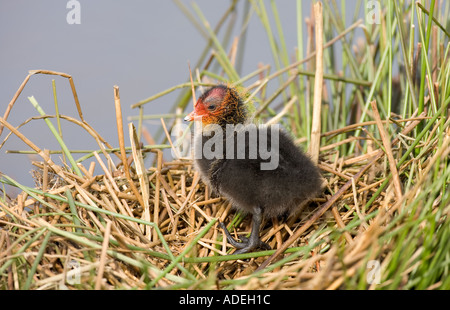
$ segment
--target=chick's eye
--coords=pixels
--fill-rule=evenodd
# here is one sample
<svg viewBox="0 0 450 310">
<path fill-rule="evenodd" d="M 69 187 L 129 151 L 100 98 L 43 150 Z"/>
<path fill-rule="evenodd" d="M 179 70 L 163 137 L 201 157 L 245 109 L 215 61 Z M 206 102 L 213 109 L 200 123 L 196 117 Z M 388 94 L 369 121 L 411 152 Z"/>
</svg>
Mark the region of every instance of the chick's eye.
<svg viewBox="0 0 450 310">
<path fill-rule="evenodd" d="M 216 106 L 213 104 L 211 104 L 206 108 L 211 111 L 215 110 Z"/>
</svg>

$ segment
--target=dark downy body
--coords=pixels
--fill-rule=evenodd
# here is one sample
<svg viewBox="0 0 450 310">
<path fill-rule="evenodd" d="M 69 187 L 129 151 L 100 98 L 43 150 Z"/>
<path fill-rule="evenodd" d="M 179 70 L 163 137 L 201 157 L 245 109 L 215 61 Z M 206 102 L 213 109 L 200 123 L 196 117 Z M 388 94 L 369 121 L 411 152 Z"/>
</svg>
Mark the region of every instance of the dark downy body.
<svg viewBox="0 0 450 310">
<path fill-rule="evenodd" d="M 201 117 L 203 130 L 194 137 L 194 149 L 195 167 L 200 173 L 203 181 L 219 194 L 230 200 L 235 208 L 253 214 L 253 223 L 250 238 L 241 237 L 242 242 L 235 241 L 230 234 L 223 223 L 221 223 L 229 242 L 238 249 L 235 253 L 244 253 L 258 248 L 271 248 L 259 239 L 259 227 L 263 218 L 286 217 L 299 211 L 306 202 L 321 192 L 322 188 L 322 178 L 316 165 L 293 142 L 290 136 L 277 125 L 256 125 L 247 123 L 248 117 L 248 112 L 239 94 L 232 88 L 220 85 L 211 88 L 200 97 L 193 112 L 185 118 L 190 121 Z M 262 169 L 262 165 L 267 165 L 273 159 L 260 151 L 269 151 L 278 158 L 275 166 L 270 169 Z M 214 156 L 204 153 L 207 145 L 211 147 Z M 231 129 L 229 125 L 237 125 Z"/>
</svg>

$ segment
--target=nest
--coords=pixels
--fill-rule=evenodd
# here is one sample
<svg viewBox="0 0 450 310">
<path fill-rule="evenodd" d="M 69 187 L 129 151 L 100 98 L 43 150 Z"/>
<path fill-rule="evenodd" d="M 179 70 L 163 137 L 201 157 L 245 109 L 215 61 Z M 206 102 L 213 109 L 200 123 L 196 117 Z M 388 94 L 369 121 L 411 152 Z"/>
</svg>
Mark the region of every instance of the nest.
<svg viewBox="0 0 450 310">
<path fill-rule="evenodd" d="M 94 175 L 94 163 L 88 168 L 77 162 L 78 171 L 69 165 L 56 165 L 48 154 L 29 142 L 33 149 L 44 158 L 44 162 L 34 162 L 35 188 L 25 187 L 3 174 L 1 182 L 20 188 L 18 197 L 0 200 L 0 287 L 4 289 L 118 289 L 144 288 L 231 289 L 332 289 L 348 287 L 350 279 L 371 275 L 367 264 L 374 261 L 386 266 L 392 262 L 399 236 L 390 232 L 407 228 L 410 215 L 423 220 L 419 224 L 423 230 L 429 225 L 421 216 L 425 211 L 436 215 L 436 226 L 448 225 L 448 199 L 442 190 L 429 186 L 431 169 L 444 169 L 439 159 L 449 154 L 448 119 L 445 124 L 446 134 L 442 141 L 430 138 L 427 144 L 419 145 L 423 151 L 418 158 L 411 155 L 419 141 L 411 135 L 419 121 L 428 120 L 429 130 L 435 130 L 441 123 L 422 115 L 408 119 L 389 120 L 400 128 L 397 138 L 376 140 L 371 134 L 364 137 L 371 145 L 370 152 L 349 157 L 341 157 L 338 148 L 361 138 L 352 137 L 351 132 L 376 124 L 383 133 L 383 123 L 374 110 L 375 121 L 356 124 L 322 134 L 322 138 L 345 136 L 350 138 L 321 146 L 319 166 L 326 181 L 326 189 L 323 195 L 310 201 L 302 213 L 283 222 L 267 218 L 261 231 L 261 239 L 275 249 L 235 255 L 217 223 L 226 222 L 235 234 L 247 234 L 251 226 L 251 217 L 236 213 L 229 202 L 212 194 L 193 169 L 191 160 L 165 161 L 160 149 L 139 145 L 134 127 L 130 125 L 131 153 L 127 158 L 122 135 L 120 149 L 102 149 L 104 159 L 92 152 L 104 174 Z M 397 183 L 406 184 L 419 157 L 422 161 L 416 181 L 404 191 Z M 155 155 L 152 167 L 145 167 L 142 155 L 149 151 Z M 404 280 L 415 270 L 413 259 L 399 277 Z M 90 131 L 96 140 L 106 143 L 84 120 L 80 126 Z M 379 274 L 387 287 L 392 283 L 388 270 Z M 20 132 L 2 119 L 2 124 L 20 137 Z M 394 174 L 389 163 L 392 158 L 398 164 Z M 372 282 L 367 278 L 366 287 L 372 287 L 380 282 Z M 115 154 L 120 160 L 118 165 L 113 165 Z M 433 203 L 427 204 L 423 192 Z M 432 151 L 440 142 L 438 151 Z M 415 250 L 420 255 L 420 246 Z"/>
</svg>

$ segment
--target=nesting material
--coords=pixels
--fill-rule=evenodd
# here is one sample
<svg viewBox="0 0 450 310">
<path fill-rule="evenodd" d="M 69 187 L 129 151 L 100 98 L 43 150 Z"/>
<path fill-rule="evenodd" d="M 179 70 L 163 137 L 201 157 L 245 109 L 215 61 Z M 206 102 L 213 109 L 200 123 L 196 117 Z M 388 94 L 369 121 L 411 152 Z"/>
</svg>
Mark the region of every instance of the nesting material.
<svg viewBox="0 0 450 310">
<path fill-rule="evenodd" d="M 84 289 L 146 288 L 150 287 L 219 288 L 229 287 L 253 289 L 308 288 L 338 288 L 342 286 L 347 275 L 361 268 L 365 258 L 376 249 L 384 258 L 390 245 L 378 245 L 376 240 L 386 233 L 390 218 L 406 200 L 395 201 L 392 186 L 385 186 L 371 203 L 369 208 L 363 207 L 380 188 L 387 176 L 384 152 L 379 148 L 375 156 L 367 157 L 355 156 L 352 164 L 344 164 L 349 158 L 342 158 L 335 149 L 330 148 L 322 153 L 319 165 L 327 183 L 327 192 L 307 206 L 302 216 L 282 225 L 262 225 L 261 239 L 276 250 L 226 256 L 233 248 L 223 240 L 217 220 L 233 223 L 237 231 L 250 231 L 250 217 L 236 216 L 231 210 L 229 200 L 211 195 L 211 190 L 200 180 L 190 160 L 165 161 L 160 150 L 153 150 L 157 161 L 141 175 L 143 170 L 132 168 L 143 163 L 136 155 L 146 151 L 138 148 L 128 158 L 130 163 L 129 179 L 120 165 L 111 170 L 99 156 L 97 160 L 106 170 L 103 175 L 93 175 L 93 167 L 79 166 L 82 176 L 70 172 L 66 166 L 58 166 L 52 161 L 34 163 L 35 189 L 21 186 L 6 175 L 2 176 L 4 182 L 19 187 L 21 191 L 17 196 L 0 200 L 0 271 L 2 275 L 0 285 L 4 289 L 51 289 L 64 287 Z M 290 257 L 289 261 L 279 264 L 276 259 L 266 272 L 251 280 L 252 273 L 299 231 L 303 231 L 288 247 L 287 251 L 279 257 Z M 407 137 L 424 116 L 396 121 L 405 125 L 402 136 Z M 361 215 L 363 221 L 345 230 L 342 239 L 329 239 L 330 233 L 345 227 Z M 403 199 L 412 200 L 425 184 L 427 175 L 423 175 L 423 182 L 405 192 Z M 449 138 L 445 138 L 441 152 L 430 157 L 427 165 L 432 165 L 438 156 L 448 155 Z M 401 139 L 394 139 L 391 146 L 395 157 L 403 147 Z M 139 202 L 145 192 L 141 184 L 149 184 L 147 203 L 144 208 Z M 330 213 L 320 208 L 331 201 L 333 207 Z M 350 126 L 332 134 L 344 133 L 359 127 Z M 406 162 L 399 169 L 400 173 L 413 164 Z M 137 197 L 129 183 L 130 179 L 141 197 Z M 363 172 L 355 181 L 351 178 L 364 168 Z M 107 163 L 112 160 L 107 152 Z M 432 168 L 425 165 L 423 171 Z M 212 276 L 218 281 L 209 281 Z M 337 259 L 343 254 L 344 260 Z"/>
</svg>

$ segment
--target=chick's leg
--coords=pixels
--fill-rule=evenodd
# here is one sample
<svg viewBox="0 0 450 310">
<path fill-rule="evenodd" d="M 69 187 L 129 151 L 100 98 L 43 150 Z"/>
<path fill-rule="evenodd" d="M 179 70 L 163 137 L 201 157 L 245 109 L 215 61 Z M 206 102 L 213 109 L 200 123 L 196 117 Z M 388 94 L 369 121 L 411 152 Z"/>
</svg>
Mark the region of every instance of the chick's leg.
<svg viewBox="0 0 450 310">
<path fill-rule="evenodd" d="M 220 225 L 223 229 L 229 243 L 237 249 L 239 249 L 232 254 L 240 254 L 249 252 L 255 249 L 260 248 L 268 250 L 272 248 L 269 245 L 261 241 L 259 237 L 259 229 L 262 219 L 262 212 L 261 208 L 257 207 L 254 210 L 252 221 L 252 230 L 249 238 L 243 237 L 238 237 L 243 241 L 241 242 L 236 241 L 231 235 L 224 224 L 220 221 Z"/>
</svg>

